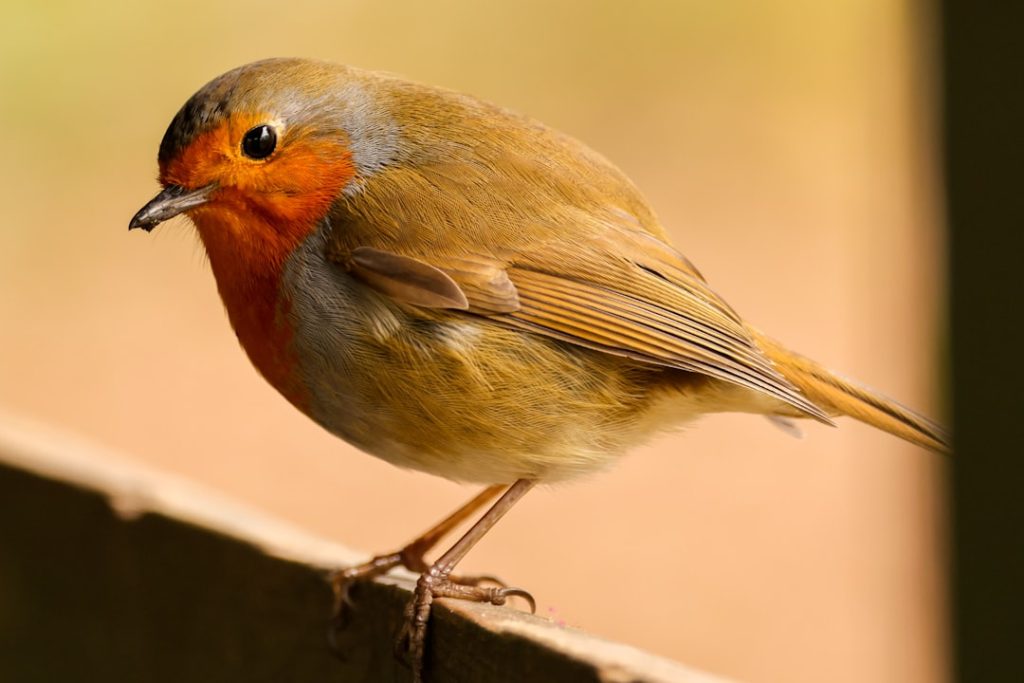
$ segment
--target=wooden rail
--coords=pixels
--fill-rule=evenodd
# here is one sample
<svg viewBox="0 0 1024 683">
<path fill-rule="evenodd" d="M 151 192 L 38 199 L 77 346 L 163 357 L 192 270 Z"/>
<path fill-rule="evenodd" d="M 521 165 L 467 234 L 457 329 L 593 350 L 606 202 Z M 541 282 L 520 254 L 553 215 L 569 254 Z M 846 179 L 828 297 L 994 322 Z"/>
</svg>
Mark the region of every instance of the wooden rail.
<svg viewBox="0 0 1024 683">
<path fill-rule="evenodd" d="M 228 500 L 177 477 L 149 469 L 80 440 L 0 412 L 0 681 L 181 681 L 254 682 L 405 681 L 410 676 L 392 656 L 393 640 L 413 583 L 407 574 L 356 587 L 354 617 L 339 639 L 344 657 L 335 657 L 326 645 L 326 629 L 332 597 L 326 570 L 362 560 L 365 556 Z M 426 662 L 429 681 L 564 681 L 722 683 L 720 678 L 511 609 L 442 600 L 435 602 Z"/>
</svg>

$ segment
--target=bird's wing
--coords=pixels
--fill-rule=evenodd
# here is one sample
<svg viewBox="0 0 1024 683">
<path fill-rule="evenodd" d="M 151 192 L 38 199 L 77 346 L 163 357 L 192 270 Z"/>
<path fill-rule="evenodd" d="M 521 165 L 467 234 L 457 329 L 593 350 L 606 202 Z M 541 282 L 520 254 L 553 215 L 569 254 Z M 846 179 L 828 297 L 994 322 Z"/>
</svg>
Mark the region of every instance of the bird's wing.
<svg viewBox="0 0 1024 683">
<path fill-rule="evenodd" d="M 505 325 L 639 361 L 701 373 L 769 394 L 825 422 L 829 418 L 777 372 L 753 341 L 739 316 L 710 289 L 691 263 L 638 220 L 627 208 L 637 200 L 600 193 L 585 209 L 567 198 L 569 190 L 545 182 L 525 184 L 515 179 L 525 173 L 493 174 L 493 169 L 436 164 L 426 169 L 393 169 L 386 179 L 336 208 L 328 254 L 364 283 L 402 303 L 428 308 L 451 309 L 487 317 Z"/>
</svg>

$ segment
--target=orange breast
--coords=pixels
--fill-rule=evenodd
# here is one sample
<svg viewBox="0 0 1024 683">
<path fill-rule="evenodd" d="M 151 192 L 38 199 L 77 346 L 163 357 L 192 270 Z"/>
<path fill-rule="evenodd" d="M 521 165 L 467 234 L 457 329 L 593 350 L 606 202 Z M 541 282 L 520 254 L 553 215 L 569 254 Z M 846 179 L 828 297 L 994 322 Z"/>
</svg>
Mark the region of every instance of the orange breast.
<svg viewBox="0 0 1024 683">
<path fill-rule="evenodd" d="M 264 378 L 292 403 L 304 411 L 308 403 L 305 390 L 298 378 L 291 342 L 292 332 L 288 318 L 289 302 L 281 296 L 281 280 L 285 259 L 305 236 L 296 234 L 289 238 L 257 214 L 232 206 L 219 203 L 194 212 L 193 216 L 208 254 L 219 292 L 236 335 L 251 361 Z"/>
</svg>

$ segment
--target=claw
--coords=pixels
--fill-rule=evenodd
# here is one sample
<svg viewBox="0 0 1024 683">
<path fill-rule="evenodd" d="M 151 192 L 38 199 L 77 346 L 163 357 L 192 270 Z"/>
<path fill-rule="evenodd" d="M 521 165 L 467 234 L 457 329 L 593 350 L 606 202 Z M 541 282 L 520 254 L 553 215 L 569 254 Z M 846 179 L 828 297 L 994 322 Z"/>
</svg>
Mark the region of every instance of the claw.
<svg viewBox="0 0 1024 683">
<path fill-rule="evenodd" d="M 464 578 L 457 581 L 428 572 L 422 575 L 417 583 L 414 593 L 405 610 L 405 620 L 395 644 L 395 654 L 398 659 L 412 668 L 414 681 L 419 681 L 422 671 L 427 625 L 433 601 L 437 598 L 448 598 L 501 605 L 505 604 L 509 598 L 516 597 L 523 599 L 529 604 L 531 613 L 536 613 L 536 601 L 530 593 L 523 589 L 505 586 L 487 587 L 467 583 Z"/>
<path fill-rule="evenodd" d="M 410 666 L 409 658 L 411 645 L 411 634 L 408 621 L 406 620 L 395 641 L 393 648 L 393 655 L 399 662 L 407 666 Z"/>
<path fill-rule="evenodd" d="M 527 590 L 511 587 L 504 587 L 499 590 L 497 594 L 501 598 L 501 602 L 494 602 L 494 604 L 503 604 L 508 597 L 518 597 L 523 599 L 529 604 L 531 614 L 536 614 L 536 602 L 533 596 Z"/>
<path fill-rule="evenodd" d="M 327 639 L 329 648 L 335 656 L 344 659 L 338 640 L 338 634 L 348 626 L 351 609 L 354 605 L 350 596 L 352 587 L 360 581 L 369 580 L 386 573 L 404 561 L 401 551 L 374 557 L 366 563 L 332 572 L 329 577 L 334 595 L 331 618 L 328 623 L 328 632 Z"/>
</svg>

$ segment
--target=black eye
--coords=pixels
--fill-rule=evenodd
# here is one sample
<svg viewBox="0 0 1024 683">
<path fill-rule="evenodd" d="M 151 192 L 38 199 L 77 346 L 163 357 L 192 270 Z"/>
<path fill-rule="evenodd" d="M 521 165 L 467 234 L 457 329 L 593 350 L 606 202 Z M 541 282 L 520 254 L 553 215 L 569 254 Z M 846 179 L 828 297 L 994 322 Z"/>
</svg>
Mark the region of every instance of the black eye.
<svg viewBox="0 0 1024 683">
<path fill-rule="evenodd" d="M 255 127 L 248 131 L 244 136 L 241 144 L 242 152 L 248 157 L 254 159 L 263 159 L 269 156 L 275 150 L 277 139 L 276 133 L 272 127 L 264 124 Z"/>
</svg>

